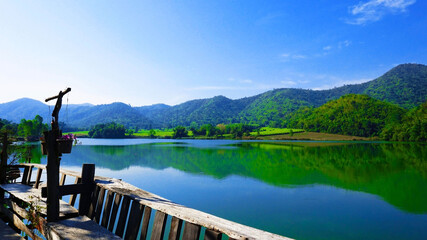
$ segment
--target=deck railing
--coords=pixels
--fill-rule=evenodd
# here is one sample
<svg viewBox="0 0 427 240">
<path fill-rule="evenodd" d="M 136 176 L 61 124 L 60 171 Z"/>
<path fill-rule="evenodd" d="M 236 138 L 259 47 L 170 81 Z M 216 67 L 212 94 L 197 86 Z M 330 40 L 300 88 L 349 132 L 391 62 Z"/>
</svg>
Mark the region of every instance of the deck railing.
<svg viewBox="0 0 427 240">
<path fill-rule="evenodd" d="M 89 210 L 87 216 L 94 221 L 111 232 L 124 239 L 147 239 L 147 235 L 151 235 L 151 239 L 167 239 L 171 240 L 182 239 L 228 239 L 222 235 L 226 235 L 230 239 L 242 239 L 283 240 L 288 238 L 240 224 L 206 213 L 190 208 L 183 206 L 161 197 L 138 188 L 121 180 L 105 177 L 95 176 L 96 188 L 92 195 Z M 18 166 L 25 169 L 21 180 L 22 184 L 32 185 L 35 188 L 41 188 L 41 176 L 47 165 L 37 164 L 25 163 Z M 59 185 L 64 185 L 67 178 L 73 178 L 76 184 L 81 182 L 81 173 L 64 169 L 60 169 L 61 176 Z M 76 200 L 80 194 L 74 194 L 70 196 L 69 204 L 76 207 Z M 37 168 L 37 174 L 34 182 L 32 179 L 33 168 Z"/>
</svg>

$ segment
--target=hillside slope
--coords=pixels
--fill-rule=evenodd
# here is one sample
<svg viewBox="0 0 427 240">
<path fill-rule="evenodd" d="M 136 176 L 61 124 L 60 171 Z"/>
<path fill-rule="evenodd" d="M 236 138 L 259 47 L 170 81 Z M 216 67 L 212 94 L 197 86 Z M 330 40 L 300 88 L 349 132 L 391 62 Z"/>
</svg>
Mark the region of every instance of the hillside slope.
<svg viewBox="0 0 427 240">
<path fill-rule="evenodd" d="M 376 99 L 396 104 L 403 108 L 410 109 L 420 105 L 427 100 L 427 66 L 420 64 L 403 64 L 395 67 L 380 77 L 371 81 L 360 84 L 348 85 L 326 90 L 310 90 L 286 88 L 282 89 L 275 89 L 255 96 L 234 100 L 221 96 L 205 99 L 191 100 L 175 106 L 170 106 L 163 104 L 158 104 L 150 106 L 134 107 L 121 103 L 115 103 L 95 106 L 91 105 L 64 105 L 59 119 L 72 127 L 87 128 L 98 123 L 113 121 L 123 124 L 127 127 L 151 128 L 172 127 L 179 125 L 189 126 L 193 121 L 199 125 L 210 123 L 214 125 L 220 123 L 239 123 L 259 124 L 265 126 L 280 126 L 285 116 L 303 107 L 318 107 L 331 100 L 335 100 L 347 94 L 365 94 Z M 42 116 L 46 123 L 50 121 L 50 113 L 53 109 L 41 102 L 30 99 L 19 99 L 11 102 L 0 104 L 0 118 L 18 122 L 23 118 L 32 119 L 38 114 Z"/>
</svg>

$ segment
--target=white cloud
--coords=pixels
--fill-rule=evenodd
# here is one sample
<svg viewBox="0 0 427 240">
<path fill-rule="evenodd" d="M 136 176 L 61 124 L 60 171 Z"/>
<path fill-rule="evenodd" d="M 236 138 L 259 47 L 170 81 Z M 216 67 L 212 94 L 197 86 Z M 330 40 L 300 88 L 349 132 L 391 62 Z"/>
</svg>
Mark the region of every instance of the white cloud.
<svg viewBox="0 0 427 240">
<path fill-rule="evenodd" d="M 313 90 L 324 90 L 331 89 L 336 87 L 340 87 L 346 85 L 360 84 L 371 80 L 373 79 L 366 79 L 348 80 L 338 80 L 338 78 L 333 76 L 328 77 L 332 80 L 336 80 L 335 81 L 333 84 L 328 84 L 313 88 Z"/>
<path fill-rule="evenodd" d="M 285 86 L 283 87 L 286 87 L 295 86 L 297 83 L 293 81 L 289 80 L 285 80 L 287 81 L 281 81 L 281 84 Z"/>
<path fill-rule="evenodd" d="M 325 51 L 328 51 L 332 49 L 332 46 L 328 45 L 330 46 L 327 46 L 323 47 L 324 52 Z"/>
<path fill-rule="evenodd" d="M 379 20 L 385 15 L 389 13 L 401 13 L 406 11 L 407 7 L 415 3 L 417 0 L 370 0 L 366 2 L 361 2 L 358 4 L 350 7 L 350 14 L 354 16 L 354 18 L 346 21 L 347 23 L 357 25 L 362 25 L 370 22 L 374 22 Z"/>
<path fill-rule="evenodd" d="M 347 47 L 351 45 L 351 41 L 347 40 L 345 40 L 338 43 L 338 48 L 340 49 L 344 47 Z"/>
<path fill-rule="evenodd" d="M 249 84 L 253 83 L 253 81 L 249 79 L 245 79 L 243 80 L 238 81 L 241 83 Z"/>
<path fill-rule="evenodd" d="M 306 59 L 307 57 L 306 55 L 298 54 L 294 54 L 284 53 L 279 56 L 284 60 L 288 60 L 292 59 L 295 60 L 299 60 Z"/>
</svg>

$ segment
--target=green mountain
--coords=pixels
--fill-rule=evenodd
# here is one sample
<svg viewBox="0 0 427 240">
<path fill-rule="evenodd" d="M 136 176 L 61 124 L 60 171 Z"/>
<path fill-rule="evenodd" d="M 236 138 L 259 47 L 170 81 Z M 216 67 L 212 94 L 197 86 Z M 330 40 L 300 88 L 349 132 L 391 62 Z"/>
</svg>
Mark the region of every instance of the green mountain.
<svg viewBox="0 0 427 240">
<path fill-rule="evenodd" d="M 284 125 L 291 128 L 302 128 L 308 131 L 323 132 L 366 137 L 377 136 L 387 124 L 396 123 L 400 124 L 400 120 L 405 113 L 405 110 L 393 104 L 374 99 L 366 95 L 348 94 L 336 100 L 333 100 L 317 108 L 304 108 L 290 114 L 285 118 Z"/>
<path fill-rule="evenodd" d="M 64 105 L 61 111 L 60 120 L 65 122 L 69 126 L 87 129 L 96 124 L 113 121 L 123 124 L 127 127 L 151 128 L 172 127 L 179 125 L 189 126 L 193 121 L 199 125 L 205 124 L 232 123 L 245 123 L 275 126 L 280 126 L 285 117 L 303 107 L 319 107 L 331 100 L 335 100 L 347 94 L 366 94 L 373 98 L 395 104 L 406 109 L 410 109 L 420 105 L 427 100 L 427 66 L 420 64 L 402 64 L 392 69 L 379 78 L 361 84 L 347 85 L 327 90 L 320 90 L 316 91 L 290 88 L 273 90 L 251 97 L 234 100 L 221 96 L 205 99 L 192 100 L 175 106 L 160 104 L 150 106 L 134 107 L 121 103 L 94 106 L 90 105 Z M 36 114 L 42 115 L 46 122 L 50 122 L 50 113 L 54 109 L 36 100 L 28 99 L 19 99 L 12 102 L 0 104 L 0 118 L 18 122 L 23 118 L 33 119 Z"/>
</svg>

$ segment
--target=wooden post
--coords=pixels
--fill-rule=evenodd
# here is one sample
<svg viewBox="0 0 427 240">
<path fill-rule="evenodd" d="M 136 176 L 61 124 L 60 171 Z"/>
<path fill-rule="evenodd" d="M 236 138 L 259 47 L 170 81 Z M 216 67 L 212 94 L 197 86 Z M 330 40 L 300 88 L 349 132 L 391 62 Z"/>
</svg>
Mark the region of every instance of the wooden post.
<svg viewBox="0 0 427 240">
<path fill-rule="evenodd" d="M 52 130 L 47 133 L 46 137 L 48 156 L 47 163 L 47 220 L 50 222 L 59 220 L 59 188 L 58 190 L 59 182 L 59 175 L 60 161 L 56 139 L 58 139 L 60 135 L 59 130 Z"/>
<path fill-rule="evenodd" d="M 93 186 L 92 190 L 95 186 L 94 180 L 95 172 L 95 164 L 83 164 L 82 169 L 82 174 L 81 183 L 84 184 L 92 185 Z M 89 208 L 91 201 L 93 190 L 91 192 L 85 192 L 81 193 L 80 199 L 79 202 L 79 215 L 87 215 L 89 210 Z"/>
<path fill-rule="evenodd" d="M 59 204 L 60 196 L 58 187 L 59 185 L 60 153 L 61 154 L 58 150 L 58 145 L 57 140 L 62 134 L 59 128 L 59 121 L 58 117 L 62 104 L 62 97 L 67 93 L 71 91 L 71 88 L 67 88 L 64 92 L 60 91 L 58 95 L 53 97 L 47 98 L 45 102 L 55 99 L 57 99 L 54 110 L 52 114 L 53 120 L 51 124 L 52 130 L 45 133 L 45 137 L 47 146 L 48 159 L 47 164 L 47 219 L 49 222 L 58 221 L 59 219 Z"/>
<path fill-rule="evenodd" d="M 5 133 L 3 134 L 2 143 L 2 149 L 1 156 L 0 175 L 0 184 L 2 184 L 6 183 L 6 175 L 7 161 L 8 157 L 7 150 L 8 144 L 7 133 Z M 4 198 L 4 191 L 0 190 L 0 201 L 2 202 Z"/>
</svg>

